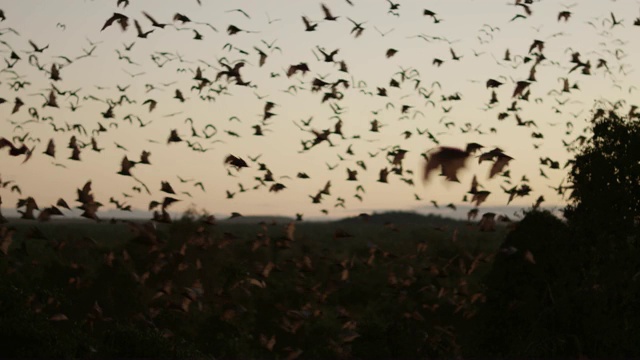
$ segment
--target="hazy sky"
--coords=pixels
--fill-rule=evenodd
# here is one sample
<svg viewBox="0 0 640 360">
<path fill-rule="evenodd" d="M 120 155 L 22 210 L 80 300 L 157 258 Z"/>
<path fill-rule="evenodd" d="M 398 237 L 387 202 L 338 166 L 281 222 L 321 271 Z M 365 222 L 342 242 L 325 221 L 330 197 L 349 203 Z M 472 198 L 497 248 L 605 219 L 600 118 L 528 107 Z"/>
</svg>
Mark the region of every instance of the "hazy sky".
<svg viewBox="0 0 640 360">
<path fill-rule="evenodd" d="M 62 197 L 77 206 L 75 190 L 91 179 L 97 200 L 110 210 L 109 197 L 145 210 L 150 200 L 161 200 L 160 181 L 169 181 L 182 201 L 170 209 L 177 212 L 193 205 L 216 213 L 273 214 L 317 216 L 325 208 L 333 217 L 378 209 L 432 209 L 431 200 L 460 205 L 474 175 L 491 194 L 484 206 L 504 206 L 509 196 L 500 189 L 518 185 L 526 174 L 533 193 L 512 203 L 527 207 L 543 194 L 547 205 L 560 205 L 564 201 L 548 186 L 558 186 L 566 173 L 540 164 L 539 159 L 549 157 L 563 165 L 569 157 L 562 142 L 578 138 L 596 99 L 628 99 L 621 111 L 628 112 L 639 77 L 632 65 L 638 62 L 638 27 L 633 25 L 640 8 L 634 1 L 584 1 L 580 2 L 536 1 L 529 6 L 532 15 L 510 21 L 516 14 L 526 15 L 525 8 L 501 1 L 401 1 L 397 15 L 389 13 L 390 2 L 383 0 L 324 1 L 338 21 L 324 21 L 320 2 L 275 0 L 257 1 L 170 1 L 132 0 L 127 8 L 116 8 L 116 1 L 20 0 L 1 4 L 7 20 L 0 22 L 0 53 L 5 59 L 0 77 L 0 97 L 7 101 L 0 105 L 0 136 L 10 139 L 29 133 L 27 147 L 36 146 L 34 157 L 22 165 L 23 157 L 9 157 L 5 148 L 0 153 L 0 175 L 3 181 L 15 180 L 23 195 L 0 188 L 4 208 L 12 207 L 19 198 L 33 196 L 42 208 Z M 424 186 L 420 177 L 424 163 L 421 153 L 438 145 L 417 131 L 429 130 L 441 145 L 463 147 L 469 142 L 481 143 L 487 151 L 497 146 L 515 159 L 508 165 L 512 185 L 504 183 L 505 177 L 488 178 L 490 164 L 470 160 L 457 185 L 435 176 Z M 204 77 L 214 81 L 223 61 L 243 60 L 242 77 L 258 88 L 239 86 L 221 79 L 204 88 L 201 95 L 212 95 L 216 101 L 203 101 L 192 87 L 196 68 L 201 67 Z M 529 101 L 517 100 L 518 112 L 508 111 L 516 81 L 527 79 L 533 61 L 522 64 L 534 39 L 544 41 L 544 60 L 538 66 Z M 416 183 L 413 187 L 392 173 L 387 184 L 377 182 L 379 169 L 391 167 L 380 148 L 397 145 L 407 151 L 403 169 L 415 171 L 401 176 Z M 340 105 L 345 139 L 331 135 L 335 148 L 323 143 L 301 154 L 301 141 L 315 138 L 309 130 L 333 129 L 337 120 L 329 104 Z M 320 103 L 326 89 L 312 94 L 311 83 L 318 76 L 331 83 L 343 78 L 350 83 L 341 100 Z M 152 195 L 131 190 L 139 185 L 133 178 L 117 174 L 123 155 L 136 162 L 142 150 L 151 151 L 151 165 L 138 164 L 130 171 L 151 189 Z M 73 134 L 85 144 L 100 123 L 109 130 L 95 135 L 101 153 L 84 147 L 80 162 L 69 160 L 68 141 Z M 285 189 L 277 194 L 264 187 L 252 190 L 264 173 L 250 158 L 258 155 Z M 148 35 L 147 39 L 137 38 L 133 20 L 137 19 L 144 31 L 154 29 L 141 11 L 149 12 L 158 22 L 171 24 Z M 339 71 L 339 65 L 316 59 L 318 45 L 328 51 L 340 49 L 335 58 L 348 64 L 348 73 Z M 42 107 L 53 83 L 60 91 L 77 90 L 78 99 L 63 94 L 56 97 L 60 108 Z M 250 165 L 229 177 L 223 159 L 230 154 L 243 158 Z M 409 79 L 396 88 L 388 86 L 402 68 L 418 70 L 419 85 Z M 101 32 L 102 25 L 115 11 L 129 17 L 129 29 L 124 33 L 116 23 Z M 582 62 L 591 61 L 591 76 L 572 71 L 571 52 L 580 52 Z M 492 90 L 485 87 L 489 77 L 505 83 L 496 90 L 499 102 L 487 108 Z M 100 115 L 123 94 L 136 103 L 115 106 L 113 120 Z M 311 72 L 287 77 L 287 67 L 304 61 Z M 68 124 L 82 124 L 89 134 L 85 136 L 76 131 L 54 132 L 51 123 L 63 129 Z M 312 204 L 311 198 L 331 180 L 331 196 L 325 196 L 321 204 Z M 60 81 L 53 81 L 37 65 L 49 71 L 53 62 L 60 67 Z M 52 137 L 57 146 L 56 159 L 41 154 Z M 364 31 L 357 39 L 350 32 L 353 25 L 347 18 L 363 23 Z M 168 132 L 175 128 L 185 142 L 167 144 Z M 274 102 L 273 117 L 262 123 L 265 102 Z M 207 140 L 202 132 L 207 124 L 214 125 L 219 133 Z M 316 31 L 304 32 L 303 15 L 318 25 Z M 31 58 L 29 40 L 47 49 Z M 564 76 L 579 88 L 561 94 Z M 123 119 L 131 113 L 150 125 L 143 127 Z M 207 152 L 196 152 L 188 148 L 186 140 L 199 142 Z M 347 181 L 347 168 L 358 170 L 358 182 Z M 183 25 L 172 20 L 177 12 L 193 20 Z M 534 120 L 537 127 L 517 126 L 516 113 L 523 121 Z M 26 104 L 17 113 L 11 114 L 16 96 Z M 230 36 L 225 30 L 230 24 L 247 31 Z M 378 133 L 368 131 L 374 118 L 384 125 Z M 270 55 L 260 68 L 256 47 Z M 252 126 L 262 124 L 266 136 L 254 136 Z M 560 11 L 572 12 L 567 22 L 556 20 Z M 153 99 L 159 103 L 151 113 L 143 101 Z M 8 69 L 12 49 L 21 59 Z M 375 96 L 377 87 L 386 87 L 389 97 Z M 169 62 L 159 68 L 152 60 L 152 55 Z M 354 197 L 358 184 L 363 186 L 362 202 Z M 185 95 L 185 103 L 173 98 L 177 88 Z M 461 101 L 440 101 L 458 92 Z M 192 138 L 188 117 L 201 138 Z M 30 107 L 36 109 L 40 120 L 31 121 Z M 434 101 L 435 107 L 417 91 L 421 88 Z M 312 179 L 296 179 L 297 172 L 306 172 Z M 292 85 L 302 87 L 294 94 L 284 92 Z M 437 20 L 423 14 L 424 8 L 435 12 Z M 92 48 L 96 47 L 91 57 L 76 59 Z M 384 55 L 391 47 L 398 51 L 391 59 Z M 220 95 L 208 90 L 222 87 L 229 89 Z M 611 27 L 611 12 L 622 24 Z M 14 90 L 15 81 L 26 82 L 24 88 Z M 347 209 L 333 207 L 341 197 Z M 445 61 L 440 67 L 432 65 L 434 57 Z M 606 60 L 608 68 L 596 68 L 600 59 Z M 413 106 L 406 114 L 400 114 L 402 105 Z M 504 111 L 511 115 L 502 121 L 496 117 Z M 176 175 L 195 181 L 181 184 Z M 366 162 L 367 171 L 355 164 L 359 160 Z M 226 199 L 226 190 L 236 193 L 233 199 Z M 192 184 L 201 180 L 206 192 Z M 239 193 L 239 182 L 250 191 Z M 451 49 L 460 57 L 459 61 L 452 60 Z M 508 48 L 512 61 L 503 60 Z M 312 117 L 308 128 L 300 122 Z M 203 40 L 194 40 L 195 28 Z M 534 132 L 544 135 L 542 139 L 532 138 Z M 354 155 L 345 153 L 350 145 Z M 69 104 L 80 107 L 72 112 Z"/>
</svg>

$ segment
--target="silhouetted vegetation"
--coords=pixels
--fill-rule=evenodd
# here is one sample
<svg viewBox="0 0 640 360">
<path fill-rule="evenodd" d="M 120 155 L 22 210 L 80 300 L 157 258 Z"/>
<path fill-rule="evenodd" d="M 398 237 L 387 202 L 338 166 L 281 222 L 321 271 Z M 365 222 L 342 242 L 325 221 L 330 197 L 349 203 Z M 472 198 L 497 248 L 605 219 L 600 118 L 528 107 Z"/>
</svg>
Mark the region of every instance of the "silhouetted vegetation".
<svg viewBox="0 0 640 360">
<path fill-rule="evenodd" d="M 597 110 L 593 120 L 593 136 L 580 146 L 571 170 L 569 183 L 564 190 L 572 190 L 566 212 L 567 224 L 547 213 L 535 211 L 529 213 L 507 237 L 486 280 L 488 299 L 474 320 L 475 324 L 465 338 L 468 342 L 465 351 L 468 356 L 504 357 L 575 357 L 581 355 L 599 358 L 640 357 L 640 335 L 634 329 L 640 328 L 640 309 L 637 300 L 640 296 L 640 280 L 638 222 L 640 194 L 640 126 L 637 116 L 621 117 L 614 111 Z M 531 258 L 525 256 L 529 251 Z"/>
<path fill-rule="evenodd" d="M 577 290 L 580 262 L 576 257 L 571 256 L 572 242 L 567 225 L 550 213 L 534 211 L 529 213 L 506 238 L 486 279 L 487 291 L 487 300 L 474 321 L 475 325 L 465 339 L 469 342 L 465 350 L 468 356 L 478 355 L 509 358 L 528 356 L 539 357 L 574 356 L 581 351 L 572 337 L 577 326 L 582 326 L 572 316 L 566 316 L 573 312 L 571 300 L 576 300 L 570 295 Z M 531 254 L 531 258 L 527 259 L 527 254 Z"/>
<path fill-rule="evenodd" d="M 572 184 L 571 203 L 565 212 L 572 230 L 575 244 L 571 253 L 582 265 L 581 272 L 575 275 L 581 280 L 579 289 L 584 293 L 573 295 L 577 313 L 581 309 L 585 315 L 580 334 L 586 354 L 601 357 L 616 356 L 625 357 L 640 357 L 640 335 L 632 329 L 640 328 L 640 308 L 637 303 L 640 296 L 640 221 L 640 123 L 638 115 L 633 110 L 627 115 L 621 116 L 615 110 L 596 110 L 593 121 L 593 135 L 579 151 L 570 173 L 570 179 Z"/>
<path fill-rule="evenodd" d="M 629 235 L 637 228 L 640 214 L 640 119 L 637 115 L 620 116 L 614 111 L 599 110 L 594 116 L 592 129 L 593 135 L 580 150 L 571 169 L 570 176 L 572 194 L 570 198 L 572 203 L 567 208 L 565 214 L 577 229 L 582 229 L 585 234 L 597 233 L 601 235 L 608 233 L 613 237 Z"/>
<path fill-rule="evenodd" d="M 472 315 L 481 302 L 481 276 L 489 270 L 491 255 L 507 228 L 491 233 L 479 233 L 474 225 L 437 217 L 405 213 L 377 214 L 366 221 L 361 218 L 335 222 L 236 223 L 227 220 L 211 226 L 202 222 L 208 217 L 193 211 L 172 223 L 147 228 L 159 240 L 154 246 L 140 228 L 144 223 L 83 226 L 68 222 L 39 224 L 37 232 L 29 222 L 15 222 L 16 232 L 7 256 L 0 257 L 1 285 L 12 291 L 2 291 L 0 329 L 10 340 L 4 354 L 21 357 L 102 358 L 126 357 L 271 358 L 297 355 L 307 358 L 450 356 L 460 352 L 452 322 Z M 478 294 L 477 300 L 454 313 L 460 296 L 455 288 L 459 281 L 466 281 L 468 294 Z M 461 271 L 472 263 L 471 253 L 478 260 L 473 272 Z M 461 250 L 470 253 L 459 261 Z"/>
</svg>

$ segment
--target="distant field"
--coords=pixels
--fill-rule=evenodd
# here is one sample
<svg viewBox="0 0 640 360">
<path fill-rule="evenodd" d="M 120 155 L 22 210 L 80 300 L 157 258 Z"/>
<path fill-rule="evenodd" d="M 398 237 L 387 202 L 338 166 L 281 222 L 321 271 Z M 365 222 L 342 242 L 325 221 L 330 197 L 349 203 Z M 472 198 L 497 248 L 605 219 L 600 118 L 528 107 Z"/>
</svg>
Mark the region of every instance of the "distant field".
<svg viewBox="0 0 640 360">
<path fill-rule="evenodd" d="M 98 354 L 116 356 L 132 355 L 124 349 L 114 350 L 110 338 L 124 327 L 151 332 L 151 336 L 199 356 L 257 358 L 303 356 L 329 358 L 350 355 L 356 357 L 425 355 L 450 356 L 458 353 L 454 330 L 475 313 L 476 306 L 483 301 L 482 279 L 507 231 L 506 227 L 499 227 L 496 232 L 481 233 L 475 224 L 443 218 L 405 213 L 373 215 L 368 221 L 358 218 L 329 222 L 296 222 L 285 219 L 248 219 L 221 221 L 216 225 L 206 225 L 192 218 L 148 227 L 146 235 L 140 230 L 146 222 L 112 224 L 70 220 L 45 223 L 18 221 L 9 223 L 17 230 L 7 256 L 0 257 L 0 269 L 5 275 L 2 286 L 21 289 L 20 296 L 33 299 L 26 305 L 44 321 L 63 314 L 68 320 L 46 322 L 53 332 L 75 329 Z M 156 356 L 147 347 L 132 356 Z M 96 320 L 96 302 L 101 310 L 100 317 L 110 317 L 110 321 Z M 87 323 L 98 330 L 88 330 Z"/>
</svg>

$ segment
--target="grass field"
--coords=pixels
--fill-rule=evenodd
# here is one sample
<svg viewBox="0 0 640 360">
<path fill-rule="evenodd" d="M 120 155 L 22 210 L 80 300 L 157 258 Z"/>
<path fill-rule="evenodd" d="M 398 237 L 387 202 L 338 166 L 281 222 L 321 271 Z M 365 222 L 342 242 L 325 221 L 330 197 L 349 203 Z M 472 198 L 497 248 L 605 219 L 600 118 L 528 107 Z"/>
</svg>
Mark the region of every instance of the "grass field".
<svg viewBox="0 0 640 360">
<path fill-rule="evenodd" d="M 142 222 L 95 223 L 83 221 L 9 223 L 16 230 L 7 255 L 0 258 L 3 293 L 2 337 L 12 339 L 9 355 L 40 356 L 54 353 L 63 357 L 127 357 L 293 358 L 450 357 L 461 353 L 456 335 L 485 299 L 483 280 L 507 231 L 503 225 L 494 232 L 479 232 L 476 224 L 406 213 L 386 213 L 365 220 L 358 218 L 322 223 L 249 219 L 222 221 L 210 226 L 189 215 L 171 224 L 146 225 Z M 34 346 L 34 337 L 40 338 L 41 346 Z"/>
</svg>

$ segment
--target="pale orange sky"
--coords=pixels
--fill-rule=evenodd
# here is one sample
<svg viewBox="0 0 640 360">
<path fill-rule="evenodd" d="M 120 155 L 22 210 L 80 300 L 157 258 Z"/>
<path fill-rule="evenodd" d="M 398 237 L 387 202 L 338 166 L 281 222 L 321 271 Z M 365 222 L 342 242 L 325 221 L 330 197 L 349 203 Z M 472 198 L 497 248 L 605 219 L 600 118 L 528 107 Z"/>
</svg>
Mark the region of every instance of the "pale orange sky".
<svg viewBox="0 0 640 360">
<path fill-rule="evenodd" d="M 435 177 L 424 187 L 420 176 L 423 160 L 420 154 L 436 145 L 425 136 L 417 134 L 416 128 L 430 130 L 443 145 L 463 147 L 467 142 L 476 141 L 489 149 L 498 146 L 515 159 L 508 165 L 514 186 L 526 174 L 534 191 L 531 196 L 513 201 L 513 205 L 528 206 L 541 194 L 550 206 L 564 203 L 548 186 L 557 186 L 566 173 L 542 167 L 550 180 L 540 177 L 539 158 L 548 156 L 564 165 L 569 156 L 561 143 L 578 137 L 595 99 L 628 99 L 622 111 L 626 112 L 635 95 L 628 87 L 639 82 L 631 64 L 638 63 L 638 28 L 632 25 L 638 13 L 638 4 L 630 1 L 575 2 L 569 22 L 557 22 L 557 14 L 572 4 L 550 1 L 533 3 L 531 17 L 509 21 L 515 14 L 524 14 L 523 8 L 500 1 L 400 1 L 399 17 L 388 13 L 388 1 L 354 0 L 354 7 L 341 0 L 324 1 L 338 18 L 336 22 L 324 21 L 319 2 L 278 0 L 221 2 L 169 1 L 133 0 L 126 9 L 116 9 L 116 1 L 50 1 L 20 0 L 0 5 L 8 19 L 0 23 L 0 54 L 8 60 L 12 48 L 22 59 L 11 69 L 30 85 L 16 92 L 9 87 L 16 75 L 8 71 L 0 72 L 0 96 L 8 101 L 0 106 L 0 136 L 9 138 L 26 134 L 39 139 L 33 159 L 21 166 L 22 157 L 9 157 L 4 148 L 0 153 L 0 174 L 3 181 L 14 180 L 21 186 L 23 196 L 0 188 L 5 208 L 13 206 L 19 197 L 33 196 L 42 208 L 62 197 L 75 206 L 75 190 L 91 179 L 97 199 L 110 209 L 109 196 L 144 210 L 151 199 L 161 200 L 160 180 L 170 181 L 182 202 L 173 205 L 171 211 L 182 211 L 192 204 L 215 213 L 272 214 L 317 216 L 326 208 L 332 217 L 379 209 L 432 209 L 431 201 L 460 204 L 474 174 L 491 194 L 483 206 L 505 206 L 508 196 L 500 188 L 503 178 L 487 179 L 490 164 L 471 161 L 456 185 Z M 312 140 L 313 134 L 299 130 L 293 123 L 314 116 L 310 129 L 332 129 L 336 121 L 328 103 L 320 104 L 321 94 L 308 91 L 314 77 L 327 75 L 327 80 L 366 81 L 368 92 L 386 86 L 390 96 L 386 98 L 363 94 L 352 86 L 338 104 L 347 110 L 341 115 L 345 136 L 360 135 L 362 139 L 345 139 L 333 136 L 334 148 L 322 144 L 300 155 L 301 140 Z M 138 103 L 116 107 L 113 122 L 101 117 L 108 105 L 87 99 L 72 113 L 67 96 L 58 96 L 59 109 L 41 107 L 53 81 L 29 63 L 29 40 L 49 48 L 37 57 L 47 70 L 53 62 L 63 67 L 55 87 L 102 99 L 120 97 L 116 86 L 131 85 L 124 94 Z M 546 61 L 539 65 L 529 101 L 517 101 L 522 120 L 535 120 L 539 129 L 517 126 L 514 116 L 498 122 L 497 115 L 511 105 L 514 82 L 528 78 L 530 65 L 502 62 L 506 48 L 514 59 L 526 55 L 534 38 L 544 40 Z M 202 66 L 205 78 L 214 79 L 217 72 L 199 60 L 220 68 L 216 60 L 224 57 L 231 61 L 245 59 L 242 77 L 258 86 L 257 90 L 217 81 L 212 86 L 226 85 L 230 95 L 216 96 L 215 102 L 202 102 L 191 89 L 194 68 Z M 13 124 L 30 120 L 29 107 L 36 108 L 41 118 L 51 116 L 58 127 L 79 122 L 89 131 L 111 122 L 119 125 L 96 137 L 102 153 L 84 149 L 79 163 L 67 159 L 72 152 L 65 147 L 72 133 L 54 133 L 48 122 L 30 122 L 15 130 Z M 388 184 L 377 183 L 379 169 L 389 165 L 381 155 L 372 159 L 367 153 L 396 144 L 408 151 L 403 168 L 414 170 L 413 187 L 390 175 Z M 186 143 L 165 144 L 170 130 L 175 128 L 186 141 L 191 131 L 186 119 L 191 118 L 198 131 L 212 123 L 220 132 L 209 140 L 198 140 L 209 152 L 191 152 Z M 265 175 L 248 157 L 259 155 L 286 189 L 276 194 L 265 188 L 238 194 L 238 182 L 250 189 L 257 183 L 253 177 Z M 152 166 L 138 165 L 131 172 L 150 187 L 152 195 L 134 193 L 135 180 L 117 174 L 123 155 L 138 161 L 141 150 L 150 150 Z M 413 83 L 405 82 L 400 90 L 387 85 L 401 67 L 419 70 L 421 83 L 437 103 L 434 109 L 414 90 Z M 194 40 L 192 30 L 177 31 L 173 26 L 155 30 L 147 39 L 137 39 L 133 19 L 137 19 L 145 31 L 153 28 L 140 11 L 148 11 L 156 20 L 187 29 L 196 28 L 204 40 Z M 341 49 L 335 58 L 347 62 L 350 73 L 339 72 L 337 65 L 318 61 L 313 54 L 317 45 L 329 50 Z M 259 123 L 266 100 L 277 104 L 264 137 L 252 136 L 252 126 Z M 571 52 L 577 51 L 592 64 L 592 76 L 569 73 Z M 229 153 L 246 159 L 250 167 L 229 178 L 223 160 Z M 100 32 L 101 26 L 116 11 L 131 17 L 128 32 L 122 32 L 116 24 Z M 500 103 L 484 112 L 492 91 L 484 86 L 490 77 L 506 83 L 496 90 Z M 265 65 L 259 68 L 255 46 L 269 53 L 262 40 L 275 43 L 283 51 L 270 53 Z M 182 58 L 159 68 L 150 60 L 153 52 L 169 52 Z M 312 70 L 305 76 L 285 77 L 286 67 L 305 61 Z M 563 88 L 559 77 L 567 77 L 581 89 L 556 97 L 547 93 Z M 320 204 L 312 204 L 310 198 L 331 179 L 331 195 Z M 68 66 L 62 56 L 74 59 L 90 48 L 88 40 L 99 43 L 93 57 L 76 60 Z M 177 11 L 197 22 L 207 22 L 217 28 L 171 21 Z M 400 108 L 405 103 L 425 115 L 401 120 Z M 365 31 L 358 39 L 349 34 L 353 25 L 346 18 L 364 22 Z M 152 123 L 143 129 L 122 119 L 130 113 Z M 56 160 L 42 154 L 50 137 L 57 142 Z M 319 23 L 316 32 L 305 32 L 301 15 Z M 203 182 L 206 192 L 178 180 L 176 175 Z M 440 96 L 460 92 L 462 101 L 441 103 Z M 229 24 L 258 33 L 226 34 Z M 385 125 L 378 134 L 368 131 L 374 117 Z M 605 20 L 612 11 L 623 23 L 613 28 Z M 11 114 L 16 95 L 27 104 L 17 113 Z M 358 182 L 347 182 L 347 168 L 358 169 Z M 142 102 L 151 97 L 159 102 L 151 114 Z M 284 92 L 291 84 L 305 87 L 295 96 Z M 459 130 L 467 123 L 485 133 L 463 133 Z M 440 23 L 422 15 L 425 7 L 437 13 Z M 600 58 L 607 60 L 610 72 L 595 68 Z M 363 202 L 354 197 L 356 185 L 364 186 Z M 183 104 L 172 97 L 179 88 L 188 100 Z M 452 42 L 414 38 L 420 34 L 444 38 Z M 140 65 L 130 65 L 118 58 L 118 51 Z M 345 199 L 346 209 L 334 208 L 338 196 Z M 227 42 L 249 54 L 223 49 Z M 297 171 L 307 172 L 312 179 L 295 179 Z M 399 50 L 390 60 L 384 55 L 389 47 Z M 458 61 L 451 60 L 450 47 L 463 57 Z M 435 57 L 445 60 L 441 68 L 431 65 Z M 238 12 L 226 12 L 237 7 L 246 11 L 250 19 Z M 364 160 L 368 170 L 359 169 L 355 161 Z M 543 133 L 543 140 L 532 139 L 533 131 Z M 146 93 L 145 84 L 152 84 L 159 89 Z M 575 126 L 571 134 L 565 134 L 569 120 Z M 226 189 L 237 193 L 233 199 L 226 199 Z M 223 130 L 237 132 L 241 138 L 230 137 Z M 407 140 L 401 134 L 408 129 L 414 134 Z M 393 31 L 382 37 L 375 29 Z M 349 144 L 356 155 L 345 154 Z M 74 133 L 84 143 L 90 138 Z M 339 166 L 329 172 L 326 163 Z M 123 46 L 135 41 L 129 52 Z M 116 149 L 114 141 L 129 150 Z M 126 72 L 144 74 L 131 78 Z M 242 122 L 227 120 L 236 115 Z M 209 144 L 217 138 L 225 143 Z M 163 115 L 182 112 L 170 118 Z"/>
</svg>

